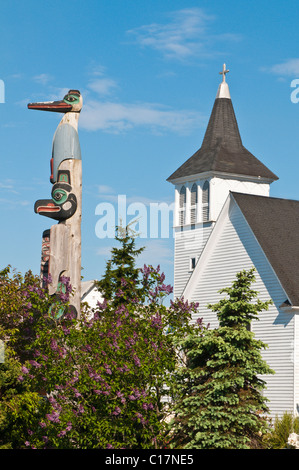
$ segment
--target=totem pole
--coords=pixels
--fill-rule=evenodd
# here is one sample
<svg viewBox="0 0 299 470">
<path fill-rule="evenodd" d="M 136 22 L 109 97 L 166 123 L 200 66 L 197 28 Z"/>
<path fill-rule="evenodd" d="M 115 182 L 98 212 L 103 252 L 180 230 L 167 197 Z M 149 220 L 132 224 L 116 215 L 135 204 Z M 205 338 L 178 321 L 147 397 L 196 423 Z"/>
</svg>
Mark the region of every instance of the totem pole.
<svg viewBox="0 0 299 470">
<path fill-rule="evenodd" d="M 78 121 L 83 102 L 80 91 L 71 89 L 61 101 L 29 103 L 27 108 L 32 109 L 64 113 L 54 135 L 52 147 L 52 157 L 50 162 L 51 170 L 50 180 L 53 185 L 51 194 L 52 199 L 37 200 L 34 207 L 36 213 L 53 219 L 59 222 L 43 233 L 41 265 L 41 280 L 49 279 L 50 283 L 47 282 L 50 295 L 55 295 L 64 286 L 61 282 L 62 276 L 69 277 L 73 292 L 70 298 L 70 306 L 76 317 L 80 317 L 81 287 L 81 232 L 82 168 L 81 153 L 78 132 Z"/>
</svg>

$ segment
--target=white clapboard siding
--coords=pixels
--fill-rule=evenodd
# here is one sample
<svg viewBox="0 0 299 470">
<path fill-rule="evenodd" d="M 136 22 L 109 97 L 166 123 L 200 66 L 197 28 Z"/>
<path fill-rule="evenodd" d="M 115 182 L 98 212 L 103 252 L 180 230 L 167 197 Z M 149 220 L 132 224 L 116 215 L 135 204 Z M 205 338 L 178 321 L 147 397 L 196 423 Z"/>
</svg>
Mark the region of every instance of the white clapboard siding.
<svg viewBox="0 0 299 470">
<path fill-rule="evenodd" d="M 177 230 L 175 234 L 175 253 L 174 286 L 174 298 L 180 297 L 192 273 L 190 266 L 190 258 L 196 258 L 196 262 L 204 246 L 211 231 L 211 224 L 204 227 L 200 223 L 200 227 L 192 230 L 190 228 L 183 231 Z"/>
<path fill-rule="evenodd" d="M 299 414 L 299 321 L 298 314 L 296 314 L 294 319 L 295 323 L 294 330 L 294 352 L 293 356 L 294 366 L 294 407 L 295 408 L 294 412 L 298 414 Z"/>
<path fill-rule="evenodd" d="M 249 270 L 252 266 L 256 267 L 256 281 L 252 287 L 259 292 L 258 297 L 263 301 L 271 298 L 273 302 L 268 311 L 262 312 L 259 321 L 252 322 L 252 329 L 256 338 L 261 340 L 269 346 L 262 354 L 270 367 L 276 371 L 275 376 L 269 375 L 261 377 L 267 382 L 267 389 L 264 393 L 270 401 L 269 404 L 271 416 L 282 415 L 285 411 L 294 412 L 299 402 L 298 389 L 298 372 L 294 378 L 294 357 L 299 364 L 299 338 L 295 334 L 295 325 L 298 331 L 298 317 L 296 325 L 294 314 L 283 312 L 279 307 L 287 298 L 286 294 L 256 239 L 237 205 L 233 203 L 230 212 L 222 222 L 220 227 L 215 227 L 220 231 L 202 269 L 198 265 L 198 269 L 194 271 L 193 288 L 188 290 L 188 300 L 199 302 L 198 316 L 203 318 L 205 324 L 209 323 L 213 329 L 219 325 L 215 314 L 206 308 L 207 304 L 217 303 L 224 294 L 219 295 L 219 290 L 230 285 L 235 278 L 236 273 L 244 269 Z M 297 381 L 297 387 L 294 391 L 294 385 Z M 212 241 L 212 234 L 209 241 Z"/>
</svg>

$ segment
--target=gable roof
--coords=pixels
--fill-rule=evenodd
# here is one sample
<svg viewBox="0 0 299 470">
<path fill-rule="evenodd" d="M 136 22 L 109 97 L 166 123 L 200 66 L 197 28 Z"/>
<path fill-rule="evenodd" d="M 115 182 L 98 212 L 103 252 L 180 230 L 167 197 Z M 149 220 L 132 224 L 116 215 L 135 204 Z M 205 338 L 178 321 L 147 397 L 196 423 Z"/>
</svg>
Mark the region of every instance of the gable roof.
<svg viewBox="0 0 299 470">
<path fill-rule="evenodd" d="M 299 201 L 261 196 L 251 195 L 232 192 L 232 196 L 242 212 L 266 256 L 273 268 L 291 302 L 295 306 L 299 306 Z"/>
<path fill-rule="evenodd" d="M 231 99 L 228 90 L 226 94 L 222 93 L 218 90 L 217 94 L 201 148 L 196 152 L 166 180 L 170 182 L 178 178 L 185 177 L 211 171 L 263 178 L 269 179 L 273 181 L 279 178 L 271 171 L 259 160 L 254 156 L 243 146 Z"/>
<path fill-rule="evenodd" d="M 96 281 L 97 280 L 90 280 L 86 281 L 82 281 L 81 284 L 81 299 L 82 299 L 95 287 Z"/>
</svg>

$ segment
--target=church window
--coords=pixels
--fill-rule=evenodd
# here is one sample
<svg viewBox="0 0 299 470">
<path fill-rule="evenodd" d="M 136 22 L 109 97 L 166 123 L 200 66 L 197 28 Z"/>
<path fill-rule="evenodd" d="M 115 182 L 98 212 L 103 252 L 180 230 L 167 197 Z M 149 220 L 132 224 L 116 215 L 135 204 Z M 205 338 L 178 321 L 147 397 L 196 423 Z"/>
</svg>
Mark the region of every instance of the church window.
<svg viewBox="0 0 299 470">
<path fill-rule="evenodd" d="M 179 225 L 181 225 L 182 226 L 185 222 L 185 216 L 186 198 L 186 188 L 187 187 L 183 186 L 180 191 L 179 202 Z"/>
<path fill-rule="evenodd" d="M 190 218 L 191 224 L 195 224 L 196 222 L 196 217 L 197 201 L 198 203 L 197 196 L 197 186 L 195 183 L 192 185 L 191 192 L 191 209 Z"/>
<path fill-rule="evenodd" d="M 202 193 L 202 220 L 203 222 L 207 222 L 209 219 L 209 182 L 207 181 L 204 182 Z"/>
</svg>

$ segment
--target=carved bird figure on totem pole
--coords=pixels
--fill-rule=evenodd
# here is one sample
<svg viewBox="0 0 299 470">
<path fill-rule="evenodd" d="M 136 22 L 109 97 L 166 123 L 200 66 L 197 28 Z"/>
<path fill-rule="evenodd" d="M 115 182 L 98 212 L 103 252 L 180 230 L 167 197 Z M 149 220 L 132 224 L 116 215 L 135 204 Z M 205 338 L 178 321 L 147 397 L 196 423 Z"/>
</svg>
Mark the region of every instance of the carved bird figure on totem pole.
<svg viewBox="0 0 299 470">
<path fill-rule="evenodd" d="M 61 289 L 60 277 L 69 277 L 73 290 L 71 305 L 76 315 L 80 317 L 81 287 L 81 211 L 82 189 L 82 169 L 81 152 L 78 131 L 78 122 L 83 103 L 81 93 L 77 90 L 72 89 L 59 101 L 52 101 L 29 103 L 28 109 L 56 112 L 64 114 L 54 134 L 52 145 L 52 154 L 50 162 L 51 172 L 50 180 L 52 184 L 51 199 L 41 199 L 36 201 L 34 211 L 39 214 L 58 221 L 58 224 L 52 226 L 50 230 L 46 230 L 43 235 L 41 270 L 41 279 L 47 278 L 50 273 L 52 281 L 48 286 L 50 294 L 54 294 Z"/>
</svg>

